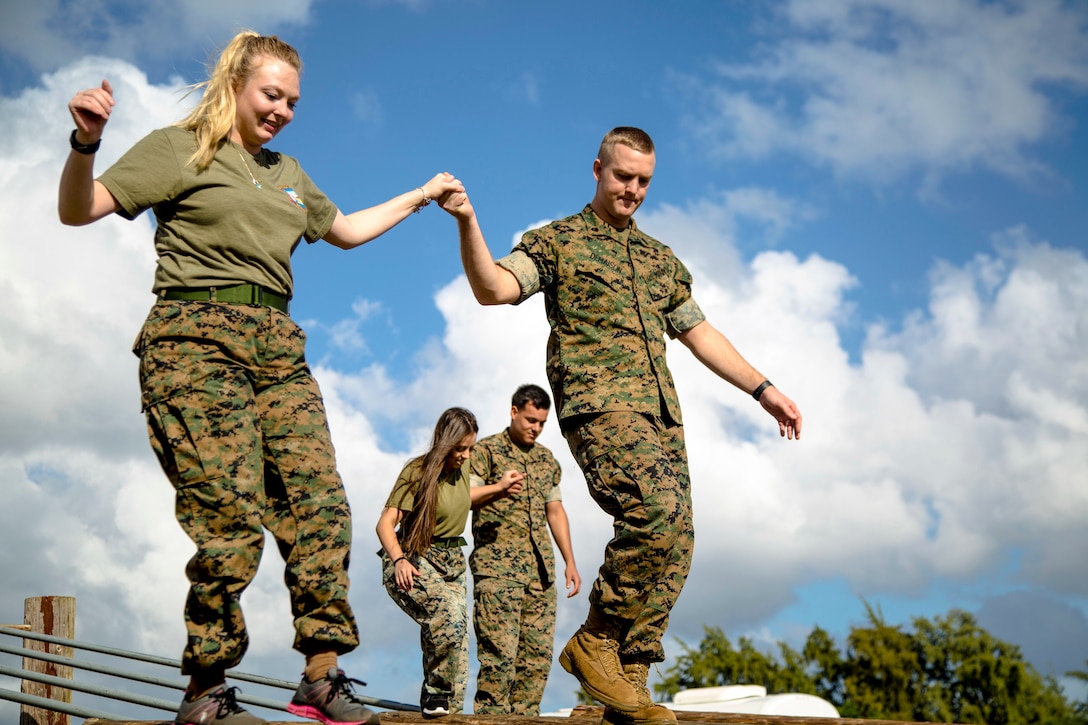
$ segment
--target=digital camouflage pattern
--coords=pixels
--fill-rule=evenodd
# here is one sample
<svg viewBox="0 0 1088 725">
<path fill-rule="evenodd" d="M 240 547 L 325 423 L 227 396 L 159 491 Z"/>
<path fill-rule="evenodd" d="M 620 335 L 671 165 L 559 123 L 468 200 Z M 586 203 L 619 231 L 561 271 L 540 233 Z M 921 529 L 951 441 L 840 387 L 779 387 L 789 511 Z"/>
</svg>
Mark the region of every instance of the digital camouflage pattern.
<svg viewBox="0 0 1088 725">
<path fill-rule="evenodd" d="M 468 677 L 468 644 L 465 555 L 459 547 L 441 548 L 432 546 L 421 556 L 408 556 L 409 561 L 421 574 L 413 579 L 413 588 L 406 592 L 397 587 L 394 566 L 388 556 L 382 551 L 384 587 L 395 603 L 419 625 L 424 679 L 422 693 L 447 694 L 451 713 L 462 712 Z"/>
<path fill-rule="evenodd" d="M 691 274 L 666 245 L 639 231 L 633 219 L 624 231 L 603 222 L 588 205 L 582 212 L 526 233 L 510 254 L 497 262 L 511 272 L 521 285 L 521 301 L 542 290 L 551 331 L 548 342 L 547 371 L 560 421 L 576 415 L 613 410 L 630 410 L 681 423 L 679 402 L 665 356 L 665 334 L 673 337 L 706 319 L 691 296 Z"/>
<path fill-rule="evenodd" d="M 358 631 L 348 600 L 348 567 L 352 532 L 349 506 L 336 462 L 320 392 L 304 358 L 305 333 L 286 315 L 265 306 L 160 300 L 152 307 L 133 349 L 140 360 L 140 383 L 151 445 L 176 492 L 176 519 L 198 548 L 186 567 L 190 588 L 184 608 L 188 639 L 182 661 L 182 673 L 237 666 L 249 644 L 239 598 L 256 573 L 264 540 L 263 527 L 271 531 L 282 556 L 296 630 L 294 647 L 302 653 L 330 647 L 343 654 L 358 646 Z"/>
<path fill-rule="evenodd" d="M 517 470 L 525 475 L 522 492 L 515 496 L 498 498 L 472 512 L 472 530 L 474 547 L 469 560 L 474 582 L 482 577 L 498 577 L 526 584 L 535 580 L 542 580 L 545 587 L 553 582 L 555 565 L 552 541 L 545 508 L 547 503 L 559 500 L 560 467 L 551 451 L 543 445 L 535 444 L 526 449 L 517 446 L 510 438 L 508 430 L 485 438 L 476 444 L 470 462 L 473 486 L 495 483 L 506 470 Z"/>
<path fill-rule="evenodd" d="M 667 628 L 669 615 L 689 574 L 694 541 L 690 480 L 682 426 L 669 426 L 638 413 L 612 412 L 580 419 L 580 424 L 564 433 L 573 454 L 584 474 L 591 496 L 602 509 L 614 518 L 614 536 L 606 547 L 604 560 L 590 594 L 591 619 L 607 623 L 609 636 L 618 640 L 620 661 L 646 663 L 665 660 L 661 640 Z"/>
<path fill-rule="evenodd" d="M 475 579 L 473 616 L 477 639 L 477 656 L 479 668 L 473 712 L 480 714 L 539 715 L 540 707 L 552 662 L 557 594 L 554 583 L 544 588 L 539 578 L 527 584 L 494 577 Z"/>
<path fill-rule="evenodd" d="M 623 661 L 656 662 L 665 658 L 661 643 L 671 610 L 688 575 L 694 539 L 689 476 L 678 397 L 665 358 L 665 335 L 673 337 L 706 320 L 691 294 L 691 275 L 668 247 L 640 231 L 633 220 L 621 231 L 602 221 L 588 204 L 582 212 L 526 233 L 511 254 L 497 261 L 518 279 L 522 300 L 542 290 L 550 328 L 547 369 L 564 435 L 597 504 L 615 519 L 615 535 L 606 548 L 604 562 L 591 590 L 589 622 L 603 622 L 620 645 L 620 656 Z"/>
<path fill-rule="evenodd" d="M 561 469 L 550 450 L 537 443 L 525 448 L 513 443 L 508 429 L 477 442 L 471 460 L 473 486 L 494 483 L 507 469 L 525 473 L 523 492 L 515 496 L 499 498 L 473 511 L 472 525 L 474 548 L 469 559 L 474 581 L 473 623 L 476 635 L 479 670 L 473 711 L 479 714 L 538 715 L 552 660 L 556 611 L 555 564 L 551 533 L 547 521 L 546 504 L 561 500 L 559 489 Z"/>
</svg>

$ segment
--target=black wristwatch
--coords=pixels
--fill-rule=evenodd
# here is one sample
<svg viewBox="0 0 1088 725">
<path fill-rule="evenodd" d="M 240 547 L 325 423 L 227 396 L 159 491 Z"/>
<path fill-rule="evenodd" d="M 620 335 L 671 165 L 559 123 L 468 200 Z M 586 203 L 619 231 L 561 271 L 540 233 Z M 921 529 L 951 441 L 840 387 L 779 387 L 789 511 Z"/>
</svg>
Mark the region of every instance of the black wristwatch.
<svg viewBox="0 0 1088 725">
<path fill-rule="evenodd" d="M 74 129 L 70 136 L 70 145 L 73 150 L 80 154 L 91 155 L 97 152 L 101 144 L 101 138 L 90 144 L 82 144 L 76 139 L 77 129 Z"/>
</svg>

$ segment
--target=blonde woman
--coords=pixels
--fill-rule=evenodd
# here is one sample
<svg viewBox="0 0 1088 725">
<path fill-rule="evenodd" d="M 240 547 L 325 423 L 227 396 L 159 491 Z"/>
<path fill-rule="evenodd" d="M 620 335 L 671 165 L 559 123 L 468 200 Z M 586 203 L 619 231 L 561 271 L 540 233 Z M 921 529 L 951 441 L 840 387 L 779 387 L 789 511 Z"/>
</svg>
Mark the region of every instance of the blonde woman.
<svg viewBox="0 0 1088 725">
<path fill-rule="evenodd" d="M 153 289 L 158 297 L 136 340 L 142 396 L 152 446 L 176 492 L 176 516 L 197 549 L 185 570 L 191 584 L 184 610 L 188 637 L 181 670 L 191 678 L 175 722 L 194 725 L 246 725 L 263 722 L 237 705 L 234 687 L 226 688 L 225 671 L 239 664 L 249 644 L 239 599 L 258 569 L 265 528 L 273 534 L 284 560 L 296 633 L 294 647 L 305 656 L 304 675 L 288 710 L 333 725 L 376 723 L 379 718 L 356 697 L 336 658 L 358 646 L 358 629 L 348 601 L 348 558 L 351 541 L 350 511 L 336 465 L 321 394 L 304 358 L 304 334 L 287 314 L 293 290 L 290 257 L 301 238 L 352 250 L 382 234 L 436 198 L 462 191 L 461 183 L 446 172 L 377 206 L 345 215 L 326 197 L 293 158 L 265 148 L 292 121 L 300 94 L 301 60 L 293 47 L 273 36 L 244 31 L 235 36 L 217 59 L 196 109 L 176 125 L 151 132 L 96 179 L 93 173 L 94 157 L 115 103 L 109 83 L 77 93 L 68 106 L 76 127 L 59 188 L 59 215 L 64 224 L 84 225 L 114 213 L 130 220 L 149 208 L 155 213 L 157 261 Z"/>
<path fill-rule="evenodd" d="M 466 587 L 466 561 L 462 548 L 466 543 L 462 537 L 469 511 L 502 497 L 516 495 L 522 490 L 523 474 L 508 470 L 495 484 L 470 487 L 468 463 L 479 428 L 472 412 L 457 407 L 444 411 L 436 425 L 429 451 L 407 463 L 398 478 L 375 527 L 382 547 L 384 585 L 392 600 L 420 626 L 424 679 L 421 691 L 421 712 L 426 719 L 462 711 L 468 671 Z"/>
</svg>

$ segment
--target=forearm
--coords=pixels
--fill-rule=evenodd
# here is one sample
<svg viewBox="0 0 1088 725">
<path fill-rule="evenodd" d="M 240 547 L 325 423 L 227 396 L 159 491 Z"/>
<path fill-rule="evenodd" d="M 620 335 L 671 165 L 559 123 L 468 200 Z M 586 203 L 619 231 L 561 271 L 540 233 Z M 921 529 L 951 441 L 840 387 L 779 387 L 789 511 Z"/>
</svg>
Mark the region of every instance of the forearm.
<svg viewBox="0 0 1088 725">
<path fill-rule="evenodd" d="M 766 378 L 746 360 L 741 355 L 727 338 L 709 323 L 705 321 L 680 334 L 678 338 L 703 365 L 720 377 L 746 393 L 751 394 Z"/>
<path fill-rule="evenodd" d="M 396 535 L 395 528 L 401 517 L 400 510 L 388 507 L 383 510 L 376 526 L 376 532 L 382 547 L 391 560 L 395 560 L 405 554 Z"/>
<path fill-rule="evenodd" d="M 478 302 L 485 305 L 505 304 L 515 302 L 520 295 L 520 286 L 511 273 L 496 264 L 488 248 L 476 216 L 473 212 L 469 217 L 458 216 L 457 220 L 460 239 L 460 248 L 463 267 L 474 295 Z"/>
<path fill-rule="evenodd" d="M 424 198 L 421 188 L 417 188 L 399 195 L 378 205 L 338 217 L 327 239 L 336 246 L 342 249 L 351 249 L 362 245 L 380 236 L 404 220 L 422 206 Z"/>
<path fill-rule="evenodd" d="M 505 495 L 508 489 L 500 483 L 494 483 L 477 486 L 473 486 L 470 490 L 471 509 L 475 509 L 481 507 Z"/>
<path fill-rule="evenodd" d="M 74 149 L 69 155 L 62 172 L 58 192 L 58 217 L 64 225 L 79 226 L 91 223 L 116 210 L 116 204 L 107 190 L 93 178 L 94 155 L 77 153 Z"/>
<path fill-rule="evenodd" d="M 570 567 L 575 565 L 573 550 L 571 543 L 569 521 L 564 509 L 561 505 L 557 506 L 550 504 L 546 507 L 546 516 L 552 536 L 566 565 Z"/>
</svg>

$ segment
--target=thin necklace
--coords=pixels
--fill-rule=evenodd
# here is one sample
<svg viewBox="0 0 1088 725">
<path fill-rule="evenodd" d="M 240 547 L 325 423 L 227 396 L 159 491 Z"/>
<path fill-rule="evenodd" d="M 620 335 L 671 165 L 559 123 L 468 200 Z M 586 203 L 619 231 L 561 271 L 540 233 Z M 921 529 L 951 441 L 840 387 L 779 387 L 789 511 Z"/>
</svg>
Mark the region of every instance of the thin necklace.
<svg viewBox="0 0 1088 725">
<path fill-rule="evenodd" d="M 239 150 L 237 146 L 232 141 L 232 145 L 241 160 L 242 160 L 245 167 L 251 178 L 253 184 L 257 189 L 261 189 L 262 185 L 254 175 L 245 158 Z"/>
</svg>

